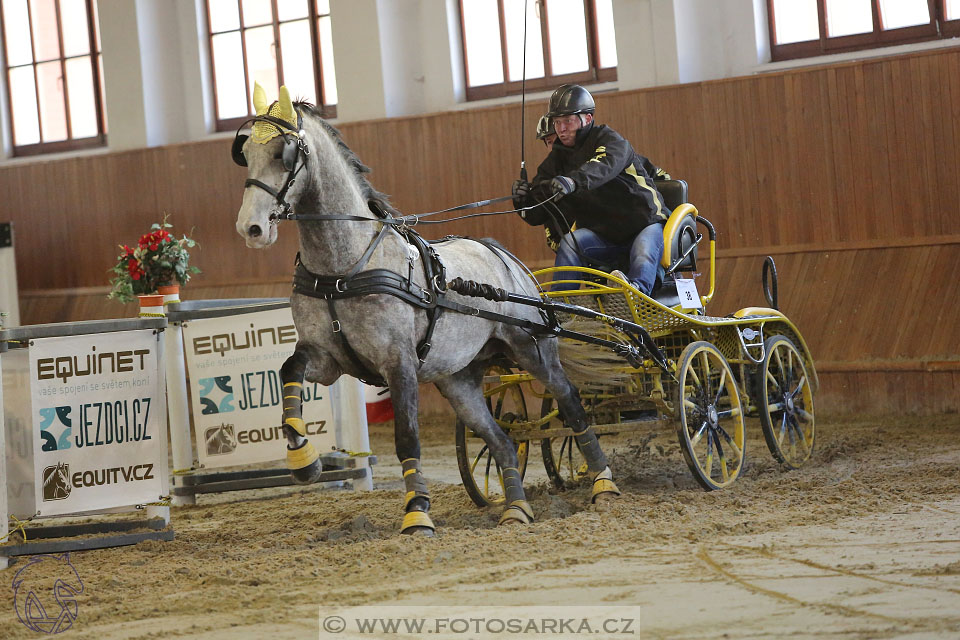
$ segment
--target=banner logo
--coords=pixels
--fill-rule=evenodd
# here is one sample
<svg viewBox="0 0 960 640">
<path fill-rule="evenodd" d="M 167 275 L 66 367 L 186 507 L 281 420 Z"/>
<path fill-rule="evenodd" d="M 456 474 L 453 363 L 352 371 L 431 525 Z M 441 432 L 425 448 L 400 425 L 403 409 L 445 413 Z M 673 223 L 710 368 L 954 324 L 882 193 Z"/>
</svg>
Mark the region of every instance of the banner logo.
<svg viewBox="0 0 960 640">
<path fill-rule="evenodd" d="M 200 402 L 202 406 L 202 415 L 230 412 L 234 411 L 233 400 L 234 399 L 230 376 L 219 376 L 210 378 L 203 378 L 198 380 L 199 386 Z"/>
<path fill-rule="evenodd" d="M 68 406 L 42 408 L 39 410 L 42 445 L 42 451 L 53 451 L 70 449 L 71 445 L 72 421 L 70 415 L 72 407 Z M 53 424 L 56 417 L 57 423 Z"/>
<path fill-rule="evenodd" d="M 42 497 L 44 501 L 61 500 L 68 498 L 71 492 L 72 488 L 69 482 L 69 464 L 65 463 L 59 463 L 55 465 L 46 467 L 42 470 Z"/>
<path fill-rule="evenodd" d="M 204 434 L 204 438 L 206 446 L 206 453 L 209 455 L 221 455 L 230 453 L 236 450 L 238 442 L 233 424 L 223 424 L 207 429 Z"/>
</svg>

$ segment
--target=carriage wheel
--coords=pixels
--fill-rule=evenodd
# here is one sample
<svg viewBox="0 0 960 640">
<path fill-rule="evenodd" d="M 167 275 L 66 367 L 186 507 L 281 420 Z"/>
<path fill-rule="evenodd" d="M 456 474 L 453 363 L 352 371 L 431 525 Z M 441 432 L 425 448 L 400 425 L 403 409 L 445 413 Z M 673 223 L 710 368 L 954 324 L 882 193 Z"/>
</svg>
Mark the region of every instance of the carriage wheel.
<svg viewBox="0 0 960 640">
<path fill-rule="evenodd" d="M 765 345 L 765 358 L 758 369 L 756 383 L 758 406 L 764 437 L 773 456 L 776 460 L 791 469 L 800 468 L 810 457 L 814 449 L 815 429 L 813 395 L 803 358 L 793 343 L 784 335 L 775 335 L 767 339 Z"/>
<path fill-rule="evenodd" d="M 728 361 L 715 346 L 705 341 L 698 341 L 687 346 L 681 354 L 678 369 L 678 397 L 677 401 L 678 435 L 685 459 L 696 480 L 708 491 L 730 486 L 740 474 L 744 458 L 744 419 L 736 380 Z"/>
<path fill-rule="evenodd" d="M 466 428 L 462 421 L 456 420 L 456 451 L 459 470 L 465 490 L 476 505 L 483 507 L 504 503 L 501 470 L 486 443 L 471 430 Z M 519 384 L 506 384 L 484 384 L 484 392 L 491 414 L 498 423 L 511 423 L 528 421 L 528 416 L 522 390 Z M 529 441 L 522 441 L 516 444 L 519 471 L 522 479 L 525 474 L 529 449 Z M 500 366 L 493 366 L 487 370 L 486 375 L 502 375 L 511 373 L 508 369 Z"/>
<path fill-rule="evenodd" d="M 541 451 L 546 472 L 552 483 L 558 489 L 571 488 L 576 485 L 584 478 L 588 476 L 588 466 L 573 435 L 550 438 L 541 439 Z M 553 408 L 553 398 L 545 398 L 542 403 L 541 418 L 551 412 Z M 542 428 L 550 428 L 552 423 L 548 423 Z"/>
</svg>

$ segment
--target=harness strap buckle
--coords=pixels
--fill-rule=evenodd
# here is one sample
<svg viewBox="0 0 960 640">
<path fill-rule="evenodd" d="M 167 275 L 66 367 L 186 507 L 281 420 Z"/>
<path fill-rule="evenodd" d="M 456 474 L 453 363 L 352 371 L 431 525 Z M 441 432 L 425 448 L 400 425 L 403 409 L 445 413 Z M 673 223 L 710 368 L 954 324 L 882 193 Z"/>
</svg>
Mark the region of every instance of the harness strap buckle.
<svg viewBox="0 0 960 640">
<path fill-rule="evenodd" d="M 342 278 L 338 278 L 335 284 L 335 288 L 337 292 L 345 292 L 346 290 L 346 284 L 343 280 Z M 341 289 L 341 284 L 343 285 Z"/>
<path fill-rule="evenodd" d="M 341 324 L 339 320 L 333 320 L 332 323 L 333 333 L 337 333 L 341 331 Z"/>
</svg>

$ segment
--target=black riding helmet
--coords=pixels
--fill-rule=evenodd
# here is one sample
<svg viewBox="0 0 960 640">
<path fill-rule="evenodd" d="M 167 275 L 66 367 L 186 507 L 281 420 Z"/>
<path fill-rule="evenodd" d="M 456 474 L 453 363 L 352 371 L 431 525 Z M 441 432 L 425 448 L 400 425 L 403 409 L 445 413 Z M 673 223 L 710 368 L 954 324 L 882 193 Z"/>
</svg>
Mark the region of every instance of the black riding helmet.
<svg viewBox="0 0 960 640">
<path fill-rule="evenodd" d="M 560 116 L 587 113 L 593 114 L 595 110 L 595 102 L 589 91 L 577 84 L 565 84 L 557 88 L 550 97 L 548 112 L 546 116 L 550 119 Z"/>
<path fill-rule="evenodd" d="M 536 136 L 538 140 L 542 140 L 551 134 L 555 132 L 553 128 L 552 122 L 547 115 L 542 115 L 539 120 L 536 131 Z"/>
<path fill-rule="evenodd" d="M 583 114 L 593 114 L 595 110 L 595 102 L 589 91 L 577 84 L 565 84 L 557 88 L 551 96 L 546 117 L 552 122 L 554 118 L 569 115 L 578 115 L 582 126 L 576 133 L 576 144 L 579 145 L 592 127 L 592 121 L 588 126 L 584 122 Z"/>
</svg>

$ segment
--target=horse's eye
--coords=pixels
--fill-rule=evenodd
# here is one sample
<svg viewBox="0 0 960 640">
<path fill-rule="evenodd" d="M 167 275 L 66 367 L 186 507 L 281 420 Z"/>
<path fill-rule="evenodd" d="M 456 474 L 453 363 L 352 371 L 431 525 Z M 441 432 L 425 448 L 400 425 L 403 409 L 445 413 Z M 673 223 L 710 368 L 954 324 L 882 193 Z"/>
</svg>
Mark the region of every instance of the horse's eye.
<svg viewBox="0 0 960 640">
<path fill-rule="evenodd" d="M 278 160 L 282 159 L 282 153 L 279 151 L 274 154 L 273 159 Z"/>
</svg>

